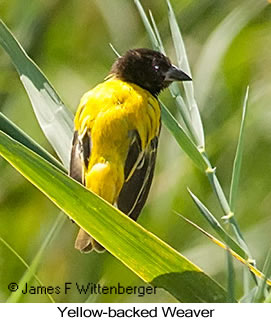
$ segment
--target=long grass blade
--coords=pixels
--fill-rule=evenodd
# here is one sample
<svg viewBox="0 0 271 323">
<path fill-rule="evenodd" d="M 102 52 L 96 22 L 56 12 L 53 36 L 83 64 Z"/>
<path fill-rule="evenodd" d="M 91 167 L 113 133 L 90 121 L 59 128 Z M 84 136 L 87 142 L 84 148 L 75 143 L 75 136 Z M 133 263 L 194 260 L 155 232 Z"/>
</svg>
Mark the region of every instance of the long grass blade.
<svg viewBox="0 0 271 323">
<path fill-rule="evenodd" d="M 183 150 L 192 160 L 196 165 L 198 167 L 204 172 L 207 167 L 207 166 L 201 154 L 195 145 L 178 122 L 177 121 L 171 114 L 164 104 L 160 101 L 160 103 L 162 110 L 162 120 L 165 125 L 175 138 L 178 143 Z"/>
<path fill-rule="evenodd" d="M 193 126 L 192 125 L 192 121 L 191 117 L 190 112 L 185 102 L 182 97 L 178 84 L 175 82 L 169 86 L 169 89 L 172 96 L 184 122 L 185 127 L 193 141 L 193 142 L 197 142 L 197 134 Z M 153 27 L 153 31 L 156 37 L 158 44 L 158 50 L 166 55 L 165 51 L 161 38 L 159 31 L 154 18 L 151 12 L 152 11 L 149 11 L 151 22 Z M 156 43 L 152 43 L 152 38 L 150 36 L 150 40 L 154 49 L 156 49 Z M 145 15 L 145 19 L 149 19 L 146 17 Z"/>
<path fill-rule="evenodd" d="M 229 247 L 242 257 L 245 258 L 247 257 L 246 253 L 229 235 L 223 228 L 220 224 L 215 217 L 201 201 L 188 189 L 189 193 L 200 212 L 215 231 Z"/>
<path fill-rule="evenodd" d="M 153 27 L 153 31 L 156 37 L 156 39 L 158 43 L 158 47 L 159 51 L 163 53 L 164 55 L 166 54 L 159 31 L 154 18 L 152 13 L 150 9 L 149 12 L 149 14 L 151 22 Z M 155 45 L 154 43 L 153 45 Z"/>
<path fill-rule="evenodd" d="M 29 136 L 25 133 L 10 120 L 4 115 L 0 112 L 0 131 L 4 132 L 11 137 L 39 155 L 63 171 L 66 172 L 66 171 L 62 164 L 49 153 L 42 147 Z"/>
<path fill-rule="evenodd" d="M 149 21 L 148 17 L 147 17 L 143 8 L 139 0 L 134 0 L 134 2 L 138 10 L 144 25 L 149 37 L 152 44 L 155 50 L 159 51 L 160 49 L 159 43 L 154 31 Z"/>
<path fill-rule="evenodd" d="M 110 48 L 111 48 L 115 55 L 119 58 L 121 56 L 117 50 L 112 43 L 109 43 Z"/>
<path fill-rule="evenodd" d="M 106 249 L 146 282 L 166 290 L 179 300 L 185 302 L 226 302 L 226 293 L 217 283 L 210 278 L 199 268 L 171 247 L 102 199 L 63 173 L 43 159 L 25 147 L 4 134 L 0 132 L 0 154 L 31 182 L 37 187 L 61 209 L 96 240 L 103 245 Z"/>
<path fill-rule="evenodd" d="M 261 279 L 265 279 L 265 275 L 259 270 L 249 262 L 243 258 L 234 251 L 232 249 L 228 248 L 228 246 L 222 242 L 206 231 L 196 224 L 179 213 L 175 212 L 178 215 L 184 220 L 202 233 L 206 236 L 214 243 L 225 250 L 228 250 L 234 258 L 244 265 L 257 277 Z M 271 286 L 271 280 L 267 278 L 266 283 L 267 285 Z"/>
<path fill-rule="evenodd" d="M 242 116 L 241 124 L 238 142 L 233 167 L 232 177 L 230 191 L 230 206 L 233 213 L 235 211 L 237 196 L 241 169 L 243 152 L 244 148 L 244 134 L 245 124 L 247 112 L 247 106 L 249 90 L 249 87 L 247 87 L 243 105 Z"/>
<path fill-rule="evenodd" d="M 252 260 L 252 256 L 241 231 L 234 215 L 230 208 L 230 206 L 224 192 L 218 179 L 216 175 L 216 169 L 212 167 L 209 161 L 208 157 L 206 157 L 207 162 L 209 166 L 208 170 L 206 172 L 207 176 L 216 195 L 223 211 L 225 215 L 221 218 L 223 219 L 231 224 L 233 230 L 235 234 L 237 240 L 242 249 L 246 251 L 246 253 L 251 260 Z"/>
<path fill-rule="evenodd" d="M 33 61 L 32 61 L 4 23 L 0 19 L 0 44 L 10 57 L 14 65 L 27 92 L 40 125 L 45 135 L 53 147 L 67 169 L 69 167 L 70 151 L 73 133 L 73 115 L 64 105 L 60 98 L 44 75 Z"/>
<path fill-rule="evenodd" d="M 235 273 L 232 260 L 232 256 L 229 250 L 229 247 L 237 252 L 241 256 L 246 258 L 247 256 L 245 252 L 228 234 L 223 228 L 214 216 L 202 202 L 188 189 L 189 192 L 194 202 L 198 208 L 200 212 L 216 232 L 223 240 L 226 244 L 228 248 L 227 249 L 227 271 L 228 275 L 227 284 L 228 298 L 228 302 L 234 302 L 235 296 Z"/>
<path fill-rule="evenodd" d="M 169 0 L 167 0 L 169 20 L 171 32 L 176 54 L 179 67 L 183 70 L 189 75 L 191 76 L 191 72 L 182 35 L 175 16 L 173 9 Z M 184 82 L 183 84 L 190 113 L 192 122 L 191 126 L 196 134 L 196 143 L 200 148 L 204 149 L 205 145 L 204 132 L 202 122 L 196 100 L 195 99 L 193 82 L 192 81 L 188 82 Z"/>
<path fill-rule="evenodd" d="M 197 135 L 194 128 L 192 124 L 191 116 L 188 108 L 182 97 L 179 87 L 177 83 L 172 83 L 169 88 L 171 94 L 175 101 L 175 103 L 181 115 L 184 122 L 186 128 L 193 141 L 197 143 Z M 151 24 L 143 8 L 139 1 L 137 1 L 140 14 L 144 24 L 151 43 L 153 48 L 154 49 L 166 54 L 161 38 L 159 31 L 151 11 L 149 11 L 151 22 Z"/>
</svg>

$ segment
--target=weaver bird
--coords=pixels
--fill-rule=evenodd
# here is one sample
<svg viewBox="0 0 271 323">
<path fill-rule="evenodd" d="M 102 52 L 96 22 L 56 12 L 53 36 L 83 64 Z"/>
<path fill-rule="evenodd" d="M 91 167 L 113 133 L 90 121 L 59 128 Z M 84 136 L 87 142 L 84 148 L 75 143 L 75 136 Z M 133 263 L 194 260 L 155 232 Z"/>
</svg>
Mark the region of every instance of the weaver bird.
<svg viewBox="0 0 271 323">
<path fill-rule="evenodd" d="M 172 64 L 168 58 L 159 52 L 148 49 L 141 48 L 127 51 L 124 55 L 118 58 L 113 65 L 109 74 L 104 81 L 83 95 L 76 113 L 74 123 L 75 127 L 70 166 L 70 176 L 84 185 L 90 190 L 117 207 L 121 211 L 134 220 L 137 219 L 146 201 L 150 188 L 154 172 L 158 141 L 161 126 L 160 107 L 157 97 L 162 90 L 166 88 L 174 81 L 190 81 L 190 77 Z M 74 247 L 85 253 L 94 250 L 101 252 L 105 249 L 87 233 L 80 228 Z"/>
</svg>

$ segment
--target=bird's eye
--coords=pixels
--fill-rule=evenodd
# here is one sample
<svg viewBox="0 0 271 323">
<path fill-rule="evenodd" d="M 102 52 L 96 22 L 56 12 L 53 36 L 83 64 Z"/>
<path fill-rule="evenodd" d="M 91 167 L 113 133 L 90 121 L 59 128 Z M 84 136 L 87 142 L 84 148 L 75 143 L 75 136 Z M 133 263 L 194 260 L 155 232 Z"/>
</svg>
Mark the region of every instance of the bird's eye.
<svg viewBox="0 0 271 323">
<path fill-rule="evenodd" d="M 155 70 L 159 70 L 160 66 L 159 68 L 159 65 L 155 65 L 154 68 Z"/>
</svg>

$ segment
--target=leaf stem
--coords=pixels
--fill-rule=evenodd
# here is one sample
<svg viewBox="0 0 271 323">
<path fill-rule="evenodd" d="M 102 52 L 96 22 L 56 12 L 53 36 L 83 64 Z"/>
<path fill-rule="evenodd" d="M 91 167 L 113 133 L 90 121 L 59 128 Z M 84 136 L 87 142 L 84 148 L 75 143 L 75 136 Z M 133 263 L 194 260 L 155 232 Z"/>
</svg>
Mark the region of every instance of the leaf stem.
<svg viewBox="0 0 271 323">
<path fill-rule="evenodd" d="M 233 231 L 238 241 L 241 246 L 246 252 L 250 262 L 254 263 L 254 261 L 240 229 L 234 214 L 231 209 L 228 201 L 223 190 L 219 181 L 216 175 L 216 167 L 213 167 L 205 151 L 202 151 L 201 153 L 205 161 L 208 166 L 205 172 L 208 178 L 214 192 L 223 211 L 224 215 L 222 218 L 223 219 L 227 221 L 231 224 Z"/>
</svg>

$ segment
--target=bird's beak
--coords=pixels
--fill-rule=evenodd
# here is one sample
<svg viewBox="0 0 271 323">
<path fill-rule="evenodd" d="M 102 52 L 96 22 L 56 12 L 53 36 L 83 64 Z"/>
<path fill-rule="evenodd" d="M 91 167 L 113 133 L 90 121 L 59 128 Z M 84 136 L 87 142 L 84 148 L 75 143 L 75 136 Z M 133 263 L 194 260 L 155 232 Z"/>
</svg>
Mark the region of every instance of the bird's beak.
<svg viewBox="0 0 271 323">
<path fill-rule="evenodd" d="M 172 65 L 171 66 L 167 72 L 166 73 L 165 77 L 165 81 L 173 82 L 174 81 L 191 81 L 192 79 L 192 78 L 188 76 L 188 75 L 178 68 L 176 66 Z"/>
</svg>

